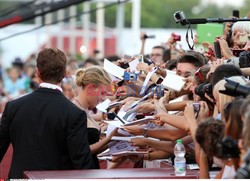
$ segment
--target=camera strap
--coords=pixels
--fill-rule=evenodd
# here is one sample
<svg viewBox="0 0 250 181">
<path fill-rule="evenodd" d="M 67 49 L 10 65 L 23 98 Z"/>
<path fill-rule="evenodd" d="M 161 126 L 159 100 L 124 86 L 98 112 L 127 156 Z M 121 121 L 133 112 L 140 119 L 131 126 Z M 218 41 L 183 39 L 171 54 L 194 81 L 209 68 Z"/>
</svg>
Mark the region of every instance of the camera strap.
<svg viewBox="0 0 250 181">
<path fill-rule="evenodd" d="M 191 33 L 191 38 L 193 42 L 193 33 L 190 22 L 187 21 L 188 25 L 188 28 L 186 34 L 186 41 L 191 51 L 192 49 L 193 51 L 194 46 L 194 42 L 192 46 L 190 45 L 189 40 L 189 36 L 188 38 L 189 29 Z"/>
</svg>

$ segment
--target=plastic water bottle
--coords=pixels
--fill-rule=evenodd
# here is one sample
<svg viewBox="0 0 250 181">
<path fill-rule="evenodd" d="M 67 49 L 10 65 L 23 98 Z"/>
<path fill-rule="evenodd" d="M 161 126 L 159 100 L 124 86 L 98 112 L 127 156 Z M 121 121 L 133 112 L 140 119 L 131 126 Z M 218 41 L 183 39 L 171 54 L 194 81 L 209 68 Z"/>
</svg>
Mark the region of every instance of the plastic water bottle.
<svg viewBox="0 0 250 181">
<path fill-rule="evenodd" d="M 176 144 L 174 148 L 175 159 L 174 160 L 175 175 L 178 176 L 185 176 L 186 174 L 186 161 L 185 156 L 184 158 L 186 152 L 185 149 L 184 144 L 183 146 L 182 141 L 183 140 L 179 139 Z"/>
</svg>

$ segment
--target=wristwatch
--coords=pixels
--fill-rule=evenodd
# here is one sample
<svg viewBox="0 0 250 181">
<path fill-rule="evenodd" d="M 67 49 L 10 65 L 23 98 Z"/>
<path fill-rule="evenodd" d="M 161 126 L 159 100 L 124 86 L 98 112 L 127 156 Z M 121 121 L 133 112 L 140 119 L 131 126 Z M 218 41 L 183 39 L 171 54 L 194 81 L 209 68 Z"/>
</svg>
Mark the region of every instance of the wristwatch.
<svg viewBox="0 0 250 181">
<path fill-rule="evenodd" d="M 147 132 L 148 128 L 144 128 L 143 131 L 143 135 L 146 139 L 148 137 Z"/>
</svg>

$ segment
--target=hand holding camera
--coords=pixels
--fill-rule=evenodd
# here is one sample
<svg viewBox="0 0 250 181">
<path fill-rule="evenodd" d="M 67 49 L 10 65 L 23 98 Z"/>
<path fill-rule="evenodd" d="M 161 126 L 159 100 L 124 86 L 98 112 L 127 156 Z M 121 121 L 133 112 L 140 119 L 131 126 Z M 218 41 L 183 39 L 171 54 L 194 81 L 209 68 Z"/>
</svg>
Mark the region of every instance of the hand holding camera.
<svg viewBox="0 0 250 181">
<path fill-rule="evenodd" d="M 181 36 L 174 33 L 173 32 L 167 42 L 167 45 L 168 43 L 171 47 L 171 45 L 175 45 L 177 41 L 181 41 Z"/>
<path fill-rule="evenodd" d="M 174 38 L 173 39 L 174 42 L 181 41 L 181 35 L 178 35 L 174 33 L 173 33 L 170 35 Z"/>
<path fill-rule="evenodd" d="M 195 120 L 196 122 L 195 115 L 195 110 L 194 109 L 197 109 L 197 105 L 196 108 L 195 107 L 193 104 L 193 102 L 189 101 L 191 102 L 188 102 L 184 110 L 184 115 L 187 121 L 190 122 L 191 120 Z"/>
<path fill-rule="evenodd" d="M 206 119 L 210 116 L 210 111 L 206 102 L 202 101 L 199 102 L 199 108 L 200 106 L 198 114 L 198 121 L 202 121 Z"/>
</svg>

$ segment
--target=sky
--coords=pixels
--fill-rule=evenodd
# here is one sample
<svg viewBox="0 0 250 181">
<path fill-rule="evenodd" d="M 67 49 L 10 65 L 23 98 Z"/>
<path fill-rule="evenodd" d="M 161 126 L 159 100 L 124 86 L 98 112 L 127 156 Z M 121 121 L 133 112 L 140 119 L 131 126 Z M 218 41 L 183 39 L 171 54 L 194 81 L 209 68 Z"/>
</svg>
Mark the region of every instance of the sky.
<svg viewBox="0 0 250 181">
<path fill-rule="evenodd" d="M 201 2 L 205 4 L 211 2 L 215 3 L 219 6 L 228 5 L 232 5 L 236 7 L 238 7 L 242 5 L 244 1 L 245 0 L 202 0 L 203 1 Z"/>
</svg>

